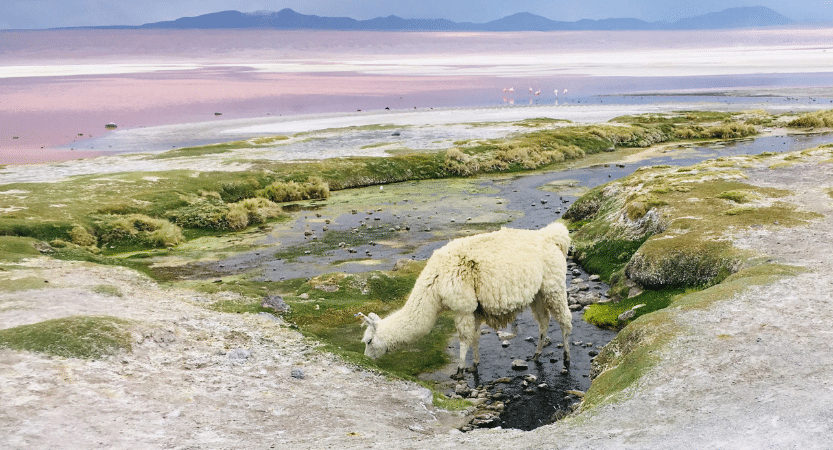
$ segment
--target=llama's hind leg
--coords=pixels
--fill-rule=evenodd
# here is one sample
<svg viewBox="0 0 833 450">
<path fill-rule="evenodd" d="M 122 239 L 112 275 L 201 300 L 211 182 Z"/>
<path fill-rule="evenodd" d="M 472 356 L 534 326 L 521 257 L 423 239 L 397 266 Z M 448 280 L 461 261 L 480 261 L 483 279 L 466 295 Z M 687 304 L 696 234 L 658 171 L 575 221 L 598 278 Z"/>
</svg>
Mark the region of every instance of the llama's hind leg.
<svg viewBox="0 0 833 450">
<path fill-rule="evenodd" d="M 542 295 L 540 293 L 535 296 L 535 298 L 530 306 L 534 317 L 539 327 L 538 343 L 533 359 L 536 363 L 539 359 L 546 341 L 549 324 L 550 314 Z"/>
<path fill-rule="evenodd" d="M 564 347 L 563 355 L 565 368 L 570 368 L 570 348 L 569 339 L 572 329 L 572 314 L 569 308 L 566 296 L 566 291 L 561 291 L 551 298 L 550 305 L 550 312 L 559 324 L 562 332 L 562 340 Z"/>
<path fill-rule="evenodd" d="M 479 364 L 479 345 L 476 325 L 476 321 L 473 314 L 460 314 L 454 316 L 455 324 L 459 336 L 460 346 L 460 350 L 458 362 L 458 369 L 456 374 L 451 377 L 454 379 L 462 379 L 466 376 L 464 374 L 466 362 L 466 358 L 469 347 L 473 347 L 474 351 L 473 359 Z"/>
</svg>

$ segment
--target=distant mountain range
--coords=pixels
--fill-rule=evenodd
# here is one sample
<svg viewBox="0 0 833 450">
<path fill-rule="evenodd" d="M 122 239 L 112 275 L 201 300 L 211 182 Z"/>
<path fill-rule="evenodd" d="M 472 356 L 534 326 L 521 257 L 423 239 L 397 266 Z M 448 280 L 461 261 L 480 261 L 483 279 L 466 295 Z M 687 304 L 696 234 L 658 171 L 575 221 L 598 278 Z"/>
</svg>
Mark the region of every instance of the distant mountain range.
<svg viewBox="0 0 833 450">
<path fill-rule="evenodd" d="M 193 17 L 185 17 L 170 21 L 150 23 L 139 26 L 109 26 L 92 28 L 119 29 L 240 29 L 254 28 L 277 29 L 352 30 L 385 31 L 546 31 L 569 30 L 669 30 L 720 29 L 779 26 L 793 23 L 790 19 L 766 7 L 741 7 L 679 20 L 675 22 L 648 22 L 631 18 L 618 18 L 599 20 L 557 21 L 529 13 L 519 13 L 486 23 L 456 22 L 444 19 L 405 19 L 395 16 L 382 17 L 366 20 L 358 20 L 346 17 L 326 17 L 300 14 L 288 8 L 277 12 L 265 11 L 246 13 L 235 11 L 224 11 Z"/>
</svg>

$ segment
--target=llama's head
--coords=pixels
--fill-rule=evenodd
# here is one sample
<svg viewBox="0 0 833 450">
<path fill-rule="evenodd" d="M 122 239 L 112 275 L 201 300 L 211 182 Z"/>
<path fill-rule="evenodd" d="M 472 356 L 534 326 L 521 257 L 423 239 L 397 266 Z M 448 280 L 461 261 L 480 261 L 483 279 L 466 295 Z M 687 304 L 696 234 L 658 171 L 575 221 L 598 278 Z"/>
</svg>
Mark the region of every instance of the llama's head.
<svg viewBox="0 0 833 450">
<path fill-rule="evenodd" d="M 366 345 L 365 351 L 365 355 L 373 359 L 376 359 L 384 355 L 387 351 L 387 346 L 383 339 L 377 334 L 378 326 L 382 319 L 376 313 L 370 313 L 368 317 L 361 313 L 355 315 L 363 319 L 363 325 L 367 326 L 364 336 L 361 342 Z"/>
</svg>

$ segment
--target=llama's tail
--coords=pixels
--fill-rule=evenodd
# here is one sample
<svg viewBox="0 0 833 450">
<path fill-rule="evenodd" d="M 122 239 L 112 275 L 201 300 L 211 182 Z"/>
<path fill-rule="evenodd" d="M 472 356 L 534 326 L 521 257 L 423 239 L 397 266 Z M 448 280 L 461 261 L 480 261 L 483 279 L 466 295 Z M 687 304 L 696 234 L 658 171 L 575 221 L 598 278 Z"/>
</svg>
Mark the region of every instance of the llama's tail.
<svg viewBox="0 0 833 450">
<path fill-rule="evenodd" d="M 569 232 L 563 223 L 557 221 L 540 230 L 544 234 L 546 239 L 554 243 L 562 252 L 566 257 L 570 246 L 571 240 L 569 236 Z"/>
</svg>

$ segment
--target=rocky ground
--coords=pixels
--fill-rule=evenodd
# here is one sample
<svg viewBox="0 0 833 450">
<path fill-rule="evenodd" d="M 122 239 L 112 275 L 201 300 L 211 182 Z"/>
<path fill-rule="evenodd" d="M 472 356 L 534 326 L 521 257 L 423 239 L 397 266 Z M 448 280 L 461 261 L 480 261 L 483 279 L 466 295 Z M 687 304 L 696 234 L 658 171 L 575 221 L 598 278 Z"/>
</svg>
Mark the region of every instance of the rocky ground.
<svg viewBox="0 0 833 450">
<path fill-rule="evenodd" d="M 37 258 L 22 262 L 17 269 L 0 272 L 0 280 L 41 279 L 44 286 L 0 294 L 0 329 L 74 314 L 118 316 L 135 321 L 133 352 L 92 362 L 0 349 L 0 440 L 3 448 L 389 448 L 404 449 L 476 447 L 534 449 L 583 448 L 826 448 L 833 428 L 833 301 L 833 259 L 827 250 L 833 247 L 833 165 L 824 161 L 827 156 L 779 170 L 750 169 L 748 183 L 790 189 L 796 193 L 789 200 L 825 216 L 802 228 L 733 230 L 736 245 L 767 254 L 773 261 L 808 267 L 809 272 L 764 286 L 753 286 L 738 295 L 714 303 L 706 308 L 675 311 L 675 318 L 685 330 L 664 349 L 661 362 L 619 400 L 530 432 L 494 429 L 462 433 L 457 430 L 465 421 L 462 413 L 444 411 L 431 405 L 430 393 L 422 387 L 361 370 L 315 350 L 315 345 L 271 316 L 217 313 L 203 307 L 218 297 L 186 290 L 163 288 L 143 276 L 123 268 Z"/>
</svg>

